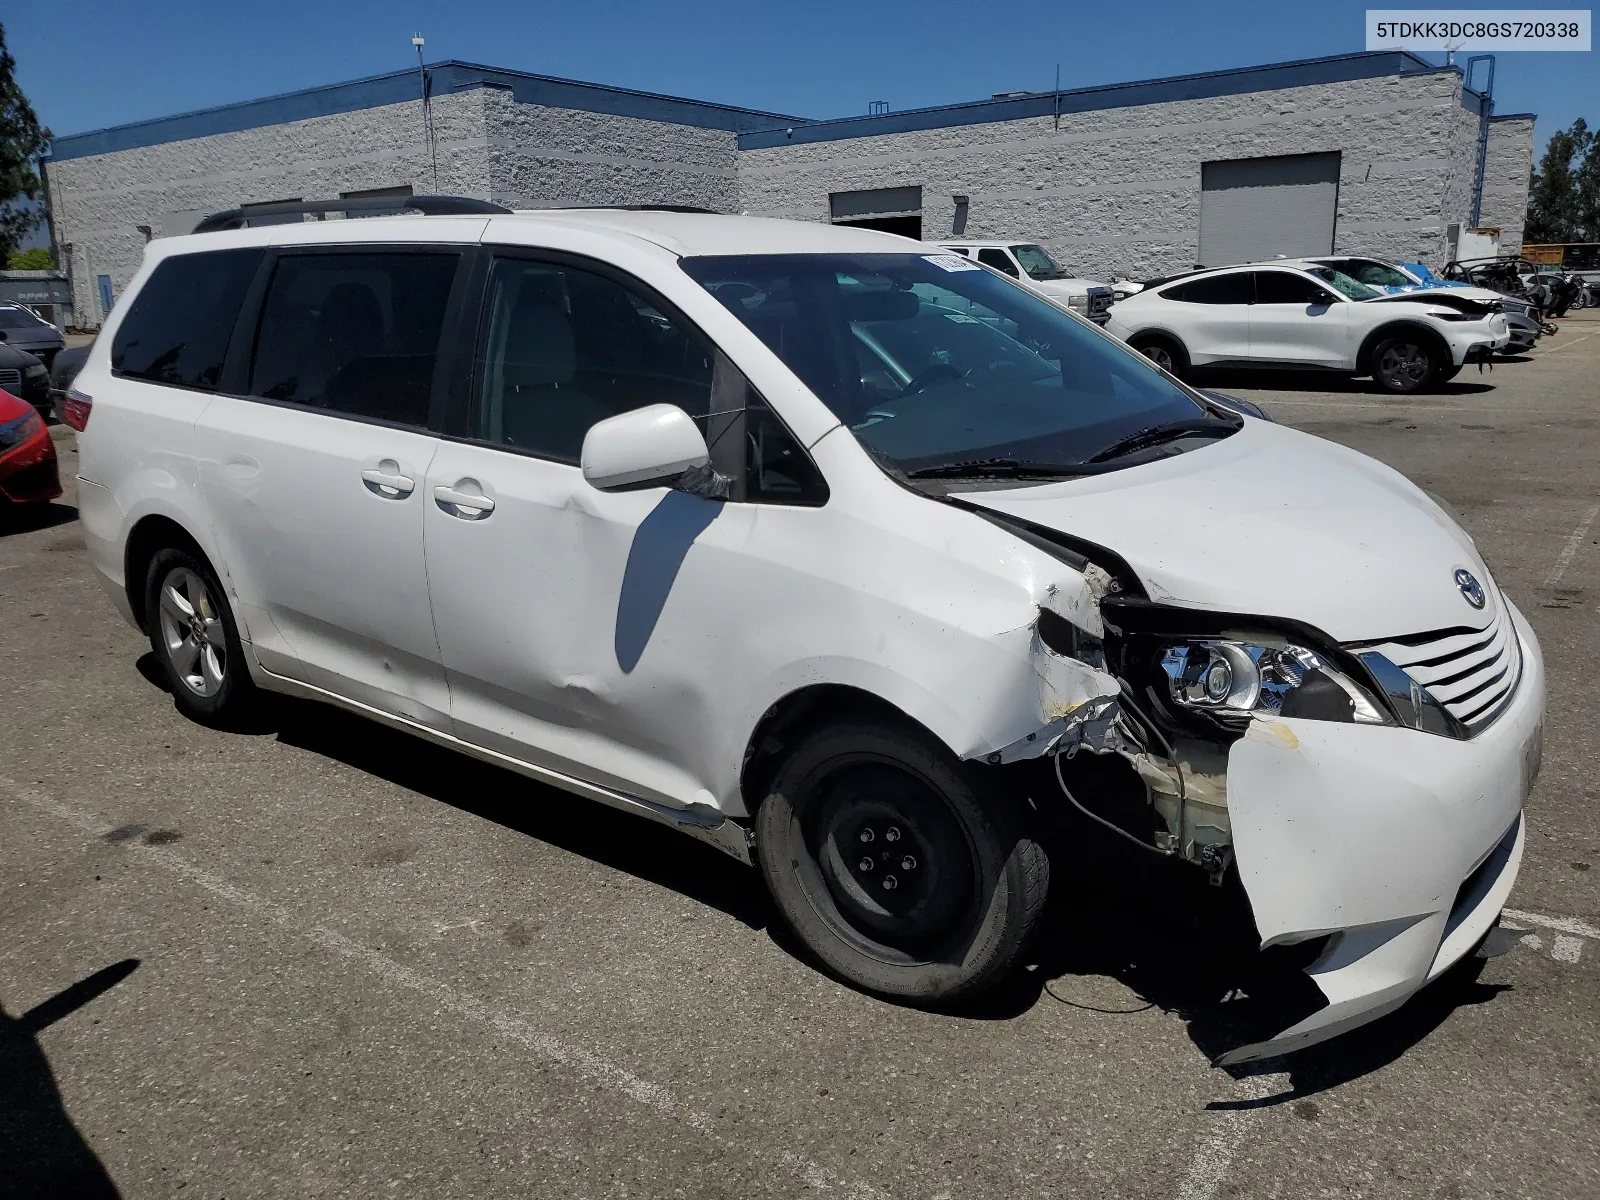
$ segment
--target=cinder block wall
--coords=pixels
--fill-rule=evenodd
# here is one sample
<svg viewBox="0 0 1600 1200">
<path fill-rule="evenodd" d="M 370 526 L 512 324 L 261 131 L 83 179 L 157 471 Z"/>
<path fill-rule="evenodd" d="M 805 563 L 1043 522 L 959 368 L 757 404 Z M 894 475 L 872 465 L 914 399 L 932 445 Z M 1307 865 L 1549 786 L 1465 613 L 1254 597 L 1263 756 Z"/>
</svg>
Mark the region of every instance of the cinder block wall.
<svg viewBox="0 0 1600 1200">
<path fill-rule="evenodd" d="M 740 207 L 754 214 L 827 221 L 830 191 L 922 185 L 924 237 L 950 235 L 955 193 L 971 197 L 966 236 L 1037 240 L 1073 271 L 1096 277 L 1149 275 L 1190 267 L 1198 254 L 1202 165 L 1205 161 L 1338 150 L 1343 152 L 1335 249 L 1432 260 L 1442 253 L 1445 226 L 1468 212 L 1478 118 L 1460 107 L 1460 76 L 1440 71 L 1062 115 L 1059 132 L 1048 117 L 747 150 L 739 155 Z"/>
<path fill-rule="evenodd" d="M 1486 226 L 1498 226 L 1501 230 L 1500 248 L 1504 254 L 1519 254 L 1522 247 L 1533 160 L 1535 118 L 1531 116 L 1518 115 L 1490 120 L 1480 224 Z"/>
<path fill-rule="evenodd" d="M 519 102 L 504 92 L 485 89 L 484 98 L 492 199 L 517 208 L 586 204 L 671 203 L 730 211 L 737 201 L 736 134 L 729 131 Z"/>
</svg>

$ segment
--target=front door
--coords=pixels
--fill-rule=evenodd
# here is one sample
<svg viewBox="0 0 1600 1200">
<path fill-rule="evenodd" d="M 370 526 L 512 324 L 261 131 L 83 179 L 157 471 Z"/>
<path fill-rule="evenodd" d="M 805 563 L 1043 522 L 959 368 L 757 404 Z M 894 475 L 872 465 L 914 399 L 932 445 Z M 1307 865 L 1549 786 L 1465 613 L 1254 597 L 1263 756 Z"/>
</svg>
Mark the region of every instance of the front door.
<svg viewBox="0 0 1600 1200">
<path fill-rule="evenodd" d="M 752 520 L 748 507 L 657 488 L 607 495 L 586 484 L 578 464 L 584 436 L 595 421 L 652 403 L 676 403 L 705 426 L 712 391 L 713 357 L 688 330 L 636 287 L 602 268 L 509 255 L 493 261 L 488 277 L 467 439 L 442 441 L 423 484 L 428 578 L 456 734 L 465 740 L 567 774 L 675 806 L 712 802 L 707 680 L 737 561 Z"/>
<path fill-rule="evenodd" d="M 217 396 L 197 421 L 203 491 L 256 658 L 265 669 L 434 727 L 448 728 L 448 695 L 429 607 L 423 545 L 424 479 L 441 441 L 429 431 L 441 332 L 462 255 L 452 250 L 344 249 L 283 253 L 272 268 L 237 396 Z"/>
</svg>

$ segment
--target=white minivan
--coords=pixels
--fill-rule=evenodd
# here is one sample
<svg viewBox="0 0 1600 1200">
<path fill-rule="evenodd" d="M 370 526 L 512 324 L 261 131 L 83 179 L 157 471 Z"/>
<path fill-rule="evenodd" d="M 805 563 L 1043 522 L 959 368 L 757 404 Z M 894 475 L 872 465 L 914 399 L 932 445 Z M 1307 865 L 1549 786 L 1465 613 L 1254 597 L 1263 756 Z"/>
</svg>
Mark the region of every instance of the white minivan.
<svg viewBox="0 0 1600 1200">
<path fill-rule="evenodd" d="M 1524 849 L 1523 805 L 1539 765 L 1545 680 L 1537 641 L 1466 535 L 1438 505 L 1387 466 L 1196 393 L 1093 325 L 965 258 L 867 229 L 680 212 L 599 210 L 523 213 L 456 201 L 454 213 L 239 227 L 227 216 L 149 246 L 64 405 L 81 447 L 80 515 L 91 558 L 121 613 L 148 635 L 180 710 L 202 722 L 233 722 L 262 690 L 329 702 L 582 796 L 665 822 L 760 867 L 781 915 L 826 968 L 855 986 L 912 1004 L 945 1004 L 987 988 L 1015 966 L 1045 902 L 1050 866 L 1036 834 L 1041 805 L 1076 811 L 1247 897 L 1262 947 L 1292 947 L 1319 999 L 1269 1038 L 1232 1049 L 1229 1062 L 1292 1050 L 1388 1012 L 1486 939 L 1507 899 Z M 1051 786 L 1023 796 L 1010 781 L 1033 769 Z"/>
</svg>

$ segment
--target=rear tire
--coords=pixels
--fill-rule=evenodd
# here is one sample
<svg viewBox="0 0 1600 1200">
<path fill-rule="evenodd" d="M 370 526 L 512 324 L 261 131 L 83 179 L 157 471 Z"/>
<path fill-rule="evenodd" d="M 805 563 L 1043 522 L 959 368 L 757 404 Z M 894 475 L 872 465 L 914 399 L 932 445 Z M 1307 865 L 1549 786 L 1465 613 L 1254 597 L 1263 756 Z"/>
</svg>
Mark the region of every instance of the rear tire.
<svg viewBox="0 0 1600 1200">
<path fill-rule="evenodd" d="M 1048 859 L 1027 833 L 1020 803 L 990 791 L 976 773 L 926 736 L 879 722 L 828 725 L 801 739 L 779 767 L 755 822 L 762 874 L 786 923 L 832 974 L 863 990 L 910 1005 L 947 1004 L 979 993 L 1002 979 L 1018 961 L 1042 913 L 1048 886 Z"/>
<path fill-rule="evenodd" d="M 1169 373 L 1181 379 L 1185 379 L 1190 369 L 1189 358 L 1183 346 L 1173 339 L 1162 335 L 1144 335 L 1135 337 L 1129 341 L 1129 346 L 1143 354 Z"/>
<path fill-rule="evenodd" d="M 1395 394 L 1415 393 L 1434 381 L 1453 364 L 1421 335 L 1404 332 L 1384 339 L 1373 348 L 1370 361 L 1372 378 L 1383 390 Z"/>
<path fill-rule="evenodd" d="M 246 666 L 237 627 L 223 589 L 208 562 L 184 550 L 166 547 L 152 557 L 146 576 L 145 611 L 148 636 L 178 710 L 193 721 L 216 727 L 230 727 L 243 721 L 260 699 Z"/>
</svg>

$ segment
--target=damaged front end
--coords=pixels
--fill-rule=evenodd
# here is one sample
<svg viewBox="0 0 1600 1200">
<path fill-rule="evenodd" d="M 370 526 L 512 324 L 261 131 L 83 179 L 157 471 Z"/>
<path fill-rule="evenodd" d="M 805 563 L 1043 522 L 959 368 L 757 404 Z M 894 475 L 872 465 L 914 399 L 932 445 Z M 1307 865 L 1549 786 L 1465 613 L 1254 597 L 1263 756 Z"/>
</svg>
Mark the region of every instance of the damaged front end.
<svg viewBox="0 0 1600 1200">
<path fill-rule="evenodd" d="M 1476 945 L 1491 929 L 1515 879 L 1522 849 L 1521 807 L 1535 772 L 1543 705 L 1542 667 L 1531 631 L 1509 606 L 1524 677 L 1507 714 L 1485 732 L 1459 729 L 1420 686 L 1398 691 L 1380 656 L 1345 649 L 1315 630 L 1296 623 L 1163 605 L 1110 581 L 1095 588 L 1099 637 L 1043 606 L 1036 626 L 1036 669 L 1049 695 L 1071 690 L 1069 702 L 1041 706 L 1042 730 L 988 757 L 992 763 L 1048 757 L 1065 799 L 1086 817 L 1148 850 L 1195 865 L 1219 885 L 1235 870 L 1249 903 L 1262 952 L 1285 946 L 1321 994 L 1309 1015 L 1303 1008 L 1259 1040 L 1230 1048 L 1217 1062 L 1237 1063 L 1309 1046 L 1390 1011 Z M 1137 780 L 1146 816 L 1131 819 L 1069 781 L 1071 760 L 1082 751 L 1125 760 Z"/>
</svg>

